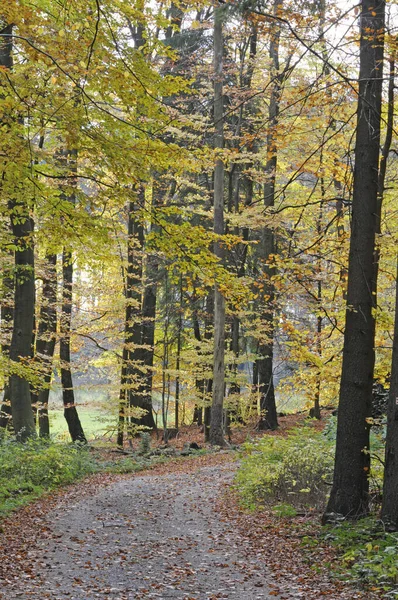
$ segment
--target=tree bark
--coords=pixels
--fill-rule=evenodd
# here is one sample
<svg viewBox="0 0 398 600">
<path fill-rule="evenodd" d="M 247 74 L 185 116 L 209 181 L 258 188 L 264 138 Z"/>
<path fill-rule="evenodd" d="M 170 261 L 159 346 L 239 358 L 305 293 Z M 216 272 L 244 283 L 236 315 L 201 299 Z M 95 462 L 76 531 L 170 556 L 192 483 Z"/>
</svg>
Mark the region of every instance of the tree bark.
<svg viewBox="0 0 398 600">
<path fill-rule="evenodd" d="M 87 441 L 80 421 L 75 403 L 75 399 L 71 366 L 71 355 L 70 348 L 73 292 L 73 262 L 72 253 L 64 247 L 62 258 L 62 302 L 60 324 L 60 350 L 61 376 L 62 394 L 64 410 L 64 416 L 67 423 L 70 435 L 73 442 L 77 442 L 86 443 Z M 58 157 L 59 164 L 66 169 L 70 176 L 69 184 L 75 188 L 77 184 L 77 154 L 76 150 L 61 150 Z M 62 192 L 62 195 L 67 198 L 73 205 L 77 202 L 75 192 L 68 196 Z"/>
<path fill-rule="evenodd" d="M 126 322 L 130 323 L 128 335 L 133 348 L 129 352 L 129 371 L 130 375 L 129 406 L 145 409 L 146 413 L 140 418 L 131 417 L 132 423 L 155 429 L 156 425 L 153 414 L 152 403 L 152 390 L 155 322 L 156 312 L 156 279 L 158 267 L 157 261 L 152 257 L 148 257 L 145 276 L 144 291 L 138 292 L 137 285 L 143 285 L 142 277 L 143 273 L 142 265 L 144 246 L 144 228 L 135 215 L 131 205 L 129 227 L 130 244 L 134 237 L 139 250 L 134 254 L 130 246 L 129 256 L 127 293 L 130 300 L 127 304 L 126 313 Z M 144 189 L 142 188 L 140 195 L 140 204 L 144 203 Z M 138 261 L 133 260 L 140 251 Z M 135 307 L 131 301 L 135 300 Z"/>
<path fill-rule="evenodd" d="M 62 290 L 62 309 L 60 333 L 61 333 L 60 346 L 61 380 L 64 411 L 64 416 L 67 422 L 70 435 L 73 442 L 77 441 L 83 443 L 87 442 L 76 408 L 71 367 L 70 341 L 71 331 L 72 305 L 73 272 L 72 254 L 68 251 L 64 249 L 62 260 L 63 285 Z"/>
<path fill-rule="evenodd" d="M 330 498 L 322 521 L 327 522 L 336 513 L 348 518 L 358 518 L 368 513 L 368 477 L 370 461 L 369 450 L 369 427 L 367 420 L 370 415 L 374 364 L 375 304 L 372 292 L 374 288 L 374 268 L 375 234 L 377 226 L 377 201 L 382 89 L 385 4 L 384 0 L 363 0 L 361 11 L 360 66 L 353 192 L 352 221 L 349 260 L 346 319 L 343 353 L 343 359 L 338 416 L 334 477 Z"/>
<path fill-rule="evenodd" d="M 219 284 L 216 281 L 215 290 L 214 321 L 214 352 L 213 375 L 213 397 L 212 401 L 209 440 L 212 445 L 225 446 L 223 431 L 223 411 L 225 380 L 225 299 L 219 288 Z M 214 147 L 221 150 L 224 144 L 223 123 L 223 41 L 221 8 L 216 7 L 214 11 L 214 118 L 215 126 Z M 214 173 L 214 233 L 220 236 L 224 234 L 224 164 L 220 156 L 216 161 Z M 221 261 L 223 258 L 223 250 L 221 244 L 218 240 L 214 245 L 214 253 Z"/>
<path fill-rule="evenodd" d="M 382 503 L 381 518 L 387 530 L 392 531 L 398 531 L 398 285 L 396 291 L 395 317 L 392 362 L 392 367 L 389 396 L 387 416 L 387 431 L 385 453 L 385 464 L 383 488 L 383 498 Z M 397 282 L 398 280 L 398 255 L 397 257 Z"/>
<path fill-rule="evenodd" d="M 38 329 L 37 334 L 35 359 L 40 362 L 40 370 L 44 385 L 32 395 L 32 399 L 38 408 L 39 437 L 48 437 L 50 433 L 49 427 L 48 410 L 48 403 L 52 373 L 52 366 L 56 340 L 57 320 L 56 304 L 57 302 L 57 281 L 56 268 L 57 258 L 55 254 L 46 255 L 46 268 L 47 272 L 43 282 L 42 303 L 40 310 Z"/>
<path fill-rule="evenodd" d="M 264 285 L 263 296 L 267 303 L 267 307 L 264 307 L 262 318 L 266 326 L 267 334 L 267 341 L 260 341 L 258 352 L 260 356 L 257 360 L 258 368 L 258 379 L 260 398 L 260 418 L 258 426 L 259 430 L 276 429 L 278 425 L 273 377 L 274 327 L 274 312 L 275 292 L 272 280 L 275 269 L 268 263 L 275 252 L 275 237 L 274 232 L 270 227 L 265 227 L 262 233 L 260 244 L 261 259 L 265 264 L 263 269 L 264 277 Z M 281 90 L 281 84 L 279 74 L 279 61 L 280 29 L 279 21 L 274 20 L 271 30 L 270 52 L 272 84 L 268 118 L 269 124 L 267 139 L 267 159 L 265 170 L 267 181 L 264 185 L 264 206 L 268 208 L 274 206 L 275 194 L 275 184 L 277 164 L 277 131 Z M 278 15 L 282 5 L 282 0 L 274 0 L 274 14 Z"/>
<path fill-rule="evenodd" d="M 11 221 L 15 247 L 15 285 L 13 330 L 9 354 L 12 361 L 20 364 L 23 360 L 31 357 L 31 347 L 34 318 L 35 288 L 34 275 L 33 227 L 32 221 L 28 213 L 28 207 L 10 200 L 9 206 L 11 214 Z M 10 377 L 9 388 L 13 425 L 16 436 L 22 441 L 35 434 L 35 426 L 31 402 L 30 383 L 23 375 L 13 373 Z M 23 209 L 24 215 L 20 216 Z"/>
<path fill-rule="evenodd" d="M 2 326 L 2 337 L 4 341 L 1 350 L 4 356 L 9 357 L 10 344 L 13 326 L 14 310 L 13 306 L 14 298 L 14 283 L 13 268 L 10 264 L 8 269 L 4 269 L 3 276 L 3 297 L 1 306 Z M 5 429 L 11 427 L 12 423 L 11 409 L 9 391 L 9 382 L 8 379 L 5 383 L 3 397 L 0 412 L 0 428 Z M 14 256 L 10 254 L 10 259 L 14 262 Z"/>
</svg>

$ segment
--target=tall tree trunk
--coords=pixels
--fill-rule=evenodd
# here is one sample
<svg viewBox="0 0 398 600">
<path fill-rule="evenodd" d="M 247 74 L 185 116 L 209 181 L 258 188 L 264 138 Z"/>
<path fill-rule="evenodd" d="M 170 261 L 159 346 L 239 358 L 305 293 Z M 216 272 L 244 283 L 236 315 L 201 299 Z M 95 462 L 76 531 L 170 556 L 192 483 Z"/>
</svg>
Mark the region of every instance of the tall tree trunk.
<svg viewBox="0 0 398 600">
<path fill-rule="evenodd" d="M 71 366 L 70 340 L 71 332 L 72 304 L 73 276 L 73 267 L 72 256 L 69 251 L 64 250 L 62 258 L 62 272 L 63 276 L 62 295 L 62 308 L 60 332 L 60 352 L 61 374 L 62 393 L 64 410 L 64 416 L 67 422 L 70 435 L 73 442 L 78 441 L 84 443 L 87 441 L 76 409 Z"/>
<path fill-rule="evenodd" d="M 219 283 L 215 284 L 214 331 L 214 354 L 213 377 L 213 398 L 212 402 L 209 440 L 212 445 L 225 446 L 223 431 L 223 410 L 225 379 L 225 299 L 219 288 Z M 222 15 L 220 7 L 215 7 L 214 14 L 214 120 L 215 124 L 214 147 L 221 150 L 224 144 L 223 123 L 223 48 Z M 224 234 L 224 164 L 220 156 L 216 161 L 214 173 L 214 232 L 220 236 Z M 218 259 L 223 260 L 223 250 L 221 244 L 218 240 L 214 245 L 214 252 Z"/>
<path fill-rule="evenodd" d="M 385 462 L 381 518 L 388 530 L 398 531 L 398 400 L 398 284 L 396 290 L 396 298 L 394 331 L 391 376 L 387 416 L 387 430 L 385 454 Z M 381 219 L 381 207 L 385 186 L 387 161 L 392 139 L 393 129 L 394 101 L 395 57 L 395 49 L 389 59 L 390 66 L 388 98 L 387 132 L 380 162 L 379 179 L 379 196 L 378 219 Z M 375 267 L 375 279 L 377 280 L 379 257 L 377 252 Z M 398 255 L 397 257 L 397 274 L 398 272 Z M 398 275 L 396 281 L 398 282 Z"/>
<path fill-rule="evenodd" d="M 131 407 L 140 406 L 135 395 L 135 390 L 142 375 L 138 367 L 140 347 L 142 340 L 141 306 L 142 300 L 142 268 L 144 237 L 143 226 L 137 214 L 145 201 L 145 188 L 141 185 L 137 191 L 137 201 L 129 201 L 128 208 L 127 264 L 124 291 L 126 304 L 125 315 L 125 326 L 120 395 L 119 418 L 119 431 L 122 421 L 124 426 L 128 422 L 137 422 L 136 418 L 129 414 L 131 410 L 126 411 L 127 406 Z M 123 445 L 120 437 L 117 445 Z"/>
<path fill-rule="evenodd" d="M 30 206 L 25 200 L 18 198 L 11 198 L 8 203 L 11 220 L 11 225 L 15 248 L 14 256 L 15 272 L 14 305 L 14 314 L 13 329 L 9 352 L 10 359 L 16 363 L 20 363 L 31 356 L 31 343 L 33 327 L 35 294 L 34 270 L 33 233 L 33 222 L 30 216 Z M 14 430 L 18 438 L 22 441 L 35 434 L 35 428 L 31 400 L 29 381 L 20 373 L 13 373 L 9 380 L 9 392 Z M 0 66 L 7 72 L 12 70 L 13 64 L 12 52 L 13 44 L 12 38 L 13 26 L 5 23 L 0 32 L 5 36 L 0 38 Z"/>
<path fill-rule="evenodd" d="M 14 310 L 13 311 L 14 293 L 14 283 L 13 268 L 10 263 L 9 268 L 4 269 L 3 276 L 3 295 L 1 307 L 2 325 L 2 335 L 3 343 L 1 349 L 3 355 L 9 358 L 10 343 L 12 334 Z M 9 389 L 9 383 L 8 379 L 5 383 L 3 397 L 0 412 L 0 428 L 5 429 L 11 426 L 12 422 Z M 13 262 L 14 260 L 13 253 L 10 257 Z"/>
<path fill-rule="evenodd" d="M 179 295 L 179 311 L 177 323 L 177 343 L 176 366 L 175 395 L 175 429 L 178 430 L 179 426 L 179 414 L 180 392 L 180 365 L 181 357 L 182 335 L 183 299 L 183 289 L 182 276 L 180 276 Z"/>
<path fill-rule="evenodd" d="M 48 437 L 50 433 L 49 427 L 48 410 L 48 403 L 52 373 L 53 359 L 56 341 L 57 319 L 56 305 L 57 303 L 57 279 L 56 268 L 57 258 L 55 254 L 46 255 L 46 274 L 43 282 L 42 301 L 40 312 L 36 343 L 36 350 L 35 359 L 40 363 L 40 371 L 44 385 L 38 390 L 32 393 L 32 401 L 38 406 L 39 437 Z"/>
<path fill-rule="evenodd" d="M 266 326 L 267 335 L 266 340 L 260 341 L 259 348 L 258 369 L 260 400 L 260 418 L 258 426 L 259 430 L 276 429 L 278 425 L 273 377 L 274 329 L 274 312 L 275 292 L 272 280 L 274 269 L 269 263 L 275 251 L 275 238 L 274 231 L 266 226 L 263 230 L 260 242 L 261 259 L 265 264 L 263 268 L 264 278 L 264 285 L 263 302 L 267 301 L 267 306 L 263 311 L 262 318 Z M 277 163 L 277 131 L 281 90 L 281 81 L 279 75 L 279 63 L 280 25 L 279 21 L 275 20 L 271 29 L 270 52 L 272 85 L 269 106 L 269 125 L 267 139 L 267 159 L 265 170 L 267 181 L 264 185 L 264 206 L 268 208 L 274 206 L 275 192 L 275 183 Z M 278 15 L 282 6 L 282 0 L 274 0 L 274 14 Z"/>
<path fill-rule="evenodd" d="M 388 405 L 387 418 L 387 431 L 385 453 L 385 464 L 383 488 L 383 498 L 382 503 L 381 518 L 388 531 L 398 531 L 398 400 L 397 402 L 398 394 L 398 284 L 396 290 L 395 318 L 392 359 L 392 366 Z M 397 257 L 397 283 L 398 281 L 398 255 Z"/>
<path fill-rule="evenodd" d="M 117 445 L 119 448 L 123 448 L 124 444 L 125 427 L 127 418 L 127 373 L 128 353 L 126 343 L 125 343 L 122 354 L 121 379 L 120 385 L 119 398 L 118 424 L 117 433 Z"/>
<path fill-rule="evenodd" d="M 211 377 L 204 382 L 204 391 L 205 401 L 203 413 L 204 441 L 209 441 L 210 433 L 211 411 L 211 407 L 208 403 L 210 398 L 212 397 L 213 389 L 213 377 Z M 206 307 L 205 330 L 204 336 L 206 340 L 211 340 L 213 334 L 212 325 L 214 322 L 214 312 L 215 306 L 214 289 L 209 291 L 206 300 Z"/>
<path fill-rule="evenodd" d="M 71 354 L 70 349 L 73 293 L 73 262 L 72 253 L 64 247 L 62 258 L 62 302 L 60 324 L 60 354 L 62 394 L 64 410 L 64 414 L 72 441 L 77 442 L 86 443 L 87 441 L 80 421 L 75 403 L 75 399 L 71 366 Z M 74 150 L 61 150 L 58 159 L 60 163 L 67 171 L 70 178 L 69 183 L 74 189 L 77 184 L 77 152 Z M 68 196 L 62 192 L 62 194 L 73 206 L 76 202 L 76 197 L 75 192 Z"/>
<path fill-rule="evenodd" d="M 368 513 L 369 433 L 368 417 L 370 417 L 374 363 L 374 338 L 375 330 L 373 289 L 375 240 L 377 225 L 377 201 L 383 66 L 385 0 L 363 0 L 361 11 L 360 65 L 353 193 L 352 224 L 349 259 L 346 319 L 337 431 L 335 465 L 333 483 L 327 509 L 323 519 L 325 523 L 334 514 L 340 514 L 347 518 L 356 518 Z"/>
<path fill-rule="evenodd" d="M 15 247 L 15 285 L 13 330 L 9 354 L 12 361 L 19 363 L 24 359 L 31 357 L 31 347 L 34 316 L 35 288 L 34 277 L 33 227 L 28 212 L 28 208 L 16 202 L 10 202 L 11 221 Z M 10 396 L 13 424 L 16 435 L 22 441 L 35 434 L 35 428 L 31 400 L 30 385 L 28 380 L 22 375 L 14 373 L 10 377 Z M 20 217 L 22 209 L 25 213 L 24 220 Z"/>
<path fill-rule="evenodd" d="M 142 305 L 142 315 L 143 319 L 142 330 L 142 361 L 145 368 L 145 373 L 141 381 L 142 406 L 147 412 L 141 420 L 141 424 L 151 428 L 157 428 L 153 417 L 152 400 L 153 373 L 154 359 L 155 328 L 157 291 L 158 261 L 157 256 L 148 256 L 146 268 L 146 279 Z"/>
<path fill-rule="evenodd" d="M 156 425 L 153 414 L 152 403 L 152 391 L 155 323 L 156 311 L 156 293 L 158 265 L 157 258 L 150 255 L 147 259 L 144 281 L 142 280 L 143 272 L 144 232 L 142 224 L 136 215 L 136 209 L 130 204 L 129 219 L 129 233 L 130 243 L 128 273 L 128 299 L 126 311 L 126 322 L 130 323 L 128 332 L 129 339 L 133 347 L 129 349 L 129 371 L 130 387 L 128 395 L 130 408 L 136 407 L 146 410 L 145 414 L 141 418 L 131 417 L 131 423 L 155 429 Z M 145 202 L 145 190 L 141 186 L 138 198 L 138 208 L 143 206 Z M 144 289 L 139 292 L 138 285 L 144 285 Z M 137 249 L 134 253 L 134 244 Z"/>
</svg>

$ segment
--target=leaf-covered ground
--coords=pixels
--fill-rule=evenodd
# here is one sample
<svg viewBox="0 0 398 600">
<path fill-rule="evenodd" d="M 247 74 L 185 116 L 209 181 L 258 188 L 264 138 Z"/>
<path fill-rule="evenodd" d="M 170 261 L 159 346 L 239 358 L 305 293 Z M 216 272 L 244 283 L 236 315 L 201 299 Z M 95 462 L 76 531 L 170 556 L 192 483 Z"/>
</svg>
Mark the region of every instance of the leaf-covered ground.
<svg viewBox="0 0 398 600">
<path fill-rule="evenodd" d="M 372 592 L 361 593 L 342 583 L 338 584 L 330 580 L 327 564 L 333 561 L 334 555 L 320 556 L 326 549 L 316 545 L 313 556 L 301 547 L 303 532 L 308 536 L 317 529 L 311 517 L 304 517 L 299 529 L 292 521 L 275 519 L 272 514 L 248 514 L 240 510 L 230 485 L 236 465 L 230 453 L 219 453 L 181 461 L 172 461 L 140 474 L 119 476 L 111 475 L 95 475 L 78 484 L 65 488 L 18 511 L 2 524 L 0 539 L 0 598 L 67 599 L 91 600 L 95 598 L 130 599 L 148 599 L 213 600 L 220 598 L 250 600 L 271 598 L 290 599 L 372 599 Z M 311 567 L 315 559 L 325 566 L 316 572 Z"/>
</svg>

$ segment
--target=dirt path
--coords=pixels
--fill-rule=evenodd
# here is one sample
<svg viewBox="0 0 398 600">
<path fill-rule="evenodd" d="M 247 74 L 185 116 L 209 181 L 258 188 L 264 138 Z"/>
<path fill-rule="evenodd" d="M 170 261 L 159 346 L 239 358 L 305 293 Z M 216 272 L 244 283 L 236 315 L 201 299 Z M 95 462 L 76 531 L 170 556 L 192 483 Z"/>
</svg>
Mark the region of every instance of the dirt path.
<svg viewBox="0 0 398 600">
<path fill-rule="evenodd" d="M 202 467 L 190 473 L 176 473 L 165 475 L 149 474 L 127 478 L 100 490 L 90 497 L 75 500 L 72 506 L 61 500 L 46 518 L 48 529 L 41 527 L 47 535 L 37 537 L 35 547 L 29 550 L 30 576 L 25 574 L 22 590 L 20 580 L 1 587 L 0 598 L 24 598 L 62 600 L 88 600 L 106 598 L 115 600 L 146 599 L 213 600 L 218 599 L 255 600 L 275 598 L 275 592 L 269 596 L 266 566 L 248 552 L 247 541 L 241 538 L 228 521 L 221 522 L 215 507 L 216 498 L 227 490 L 233 475 L 234 465 L 222 464 Z"/>
</svg>

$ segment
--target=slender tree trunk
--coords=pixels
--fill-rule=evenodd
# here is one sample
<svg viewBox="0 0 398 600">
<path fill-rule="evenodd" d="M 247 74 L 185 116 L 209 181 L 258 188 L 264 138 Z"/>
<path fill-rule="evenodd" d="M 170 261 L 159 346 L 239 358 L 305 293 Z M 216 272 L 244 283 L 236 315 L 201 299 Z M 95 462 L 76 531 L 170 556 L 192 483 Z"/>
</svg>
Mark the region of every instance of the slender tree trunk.
<svg viewBox="0 0 398 600">
<path fill-rule="evenodd" d="M 117 432 L 117 446 L 122 449 L 124 445 L 124 439 L 126 420 L 127 396 L 127 373 L 128 353 L 126 343 L 125 343 L 122 354 L 121 379 L 119 395 L 118 427 Z"/>
<path fill-rule="evenodd" d="M 398 531 L 398 399 L 398 292 L 398 284 L 396 290 L 395 318 L 392 359 L 392 366 L 387 417 L 387 431 L 385 453 L 385 464 L 383 488 L 383 495 L 381 515 L 382 520 L 389 531 Z M 397 283 L 398 281 L 398 255 L 397 257 Z"/>
<path fill-rule="evenodd" d="M 216 282 L 215 288 L 214 333 L 213 396 L 212 403 L 209 442 L 214 445 L 225 446 L 223 431 L 223 410 L 225 379 L 225 300 Z M 221 9 L 215 6 L 214 15 L 214 116 L 215 126 L 214 147 L 221 150 L 224 144 L 223 125 L 223 49 L 222 16 Z M 218 157 L 214 172 L 214 232 L 218 235 L 224 235 L 224 162 Z M 215 255 L 221 260 L 223 259 L 223 249 L 219 241 L 214 244 Z"/>
<path fill-rule="evenodd" d="M 175 429 L 178 430 L 179 426 L 179 414 L 180 392 L 180 364 L 181 356 L 182 334 L 182 327 L 183 305 L 183 291 L 182 276 L 180 276 L 180 286 L 179 311 L 177 325 L 177 347 L 176 364 L 176 368 L 175 395 Z"/>
<path fill-rule="evenodd" d="M 146 283 L 143 297 L 142 310 L 143 323 L 142 330 L 142 342 L 143 348 L 142 352 L 143 362 L 146 372 L 141 382 L 141 389 L 143 405 L 147 412 L 141 420 L 141 424 L 151 428 L 156 427 L 153 415 L 152 402 L 153 371 L 154 361 L 155 328 L 156 310 L 157 279 L 159 266 L 157 257 L 153 256 L 148 256 L 147 260 L 146 275 Z"/>
<path fill-rule="evenodd" d="M 9 357 L 10 344 L 13 326 L 14 308 L 13 310 L 14 294 L 14 283 L 13 268 L 10 264 L 8 269 L 5 269 L 3 275 L 3 296 L 1 308 L 2 324 L 2 336 L 3 342 L 1 350 L 4 356 Z M 9 391 L 9 382 L 8 379 L 5 383 L 3 397 L 0 412 L 0 428 L 5 429 L 10 427 L 12 423 L 11 410 Z M 11 260 L 14 261 L 14 256 L 10 255 Z"/>
<path fill-rule="evenodd" d="M 381 518 L 388 530 L 398 531 L 398 400 L 398 284 L 396 290 L 396 298 L 394 331 L 391 376 L 387 416 L 387 430 L 385 454 L 385 462 Z M 387 132 L 380 162 L 379 179 L 379 199 L 378 214 L 379 224 L 377 232 L 380 228 L 381 208 L 384 191 L 388 155 L 390 150 L 393 132 L 394 100 L 395 60 L 395 50 L 389 60 L 390 71 L 389 76 Z M 377 250 L 375 266 L 375 279 L 377 280 L 379 260 L 379 251 Z M 398 272 L 398 255 L 397 257 L 397 274 Z M 398 282 L 398 275 L 396 281 Z"/>
<path fill-rule="evenodd" d="M 47 272 L 43 281 L 42 304 L 40 310 L 39 321 L 37 335 L 35 360 L 40 362 L 40 371 L 44 385 L 32 395 L 32 400 L 38 406 L 39 437 L 48 437 L 50 433 L 49 427 L 48 410 L 48 403 L 52 373 L 53 358 L 54 354 L 56 340 L 57 320 L 56 304 L 57 302 L 57 279 L 56 268 L 57 258 L 55 254 L 51 254 L 46 256 L 46 268 Z"/>
<path fill-rule="evenodd" d="M 265 264 L 264 269 L 264 296 L 267 300 L 267 306 L 263 312 L 262 318 L 266 326 L 267 334 L 266 341 L 260 341 L 259 348 L 258 368 L 260 401 L 260 418 L 258 426 L 259 430 L 276 429 L 278 425 L 273 377 L 274 327 L 274 312 L 275 292 L 272 280 L 274 269 L 269 263 L 273 254 L 275 254 L 275 237 L 274 232 L 271 228 L 265 227 L 262 233 L 260 244 L 261 257 Z M 265 170 L 267 177 L 267 181 L 264 185 L 264 204 L 266 208 L 274 206 L 275 192 L 275 183 L 277 163 L 277 131 L 281 90 L 281 84 L 279 76 L 279 62 L 280 24 L 276 19 L 272 25 L 270 46 L 271 72 L 273 80 L 269 105 L 269 126 L 267 138 L 267 159 Z M 274 14 L 278 15 L 282 5 L 282 0 L 274 0 Z"/>
<path fill-rule="evenodd" d="M 317 368 L 317 376 L 314 403 L 313 407 L 310 412 L 310 416 L 319 420 L 321 419 L 320 401 L 321 383 L 322 372 L 321 368 Z M 318 313 L 316 321 L 316 351 L 317 357 L 321 362 L 322 358 L 322 333 L 323 319 L 320 313 Z M 318 311 L 320 311 L 322 306 L 322 282 L 321 278 L 322 270 L 322 263 L 320 250 L 318 251 L 317 266 L 317 299 Z M 321 239 L 322 231 L 323 209 L 323 203 L 325 200 L 325 188 L 323 178 L 321 178 L 321 201 L 318 214 L 317 223 L 317 233 L 318 239 Z"/>
<path fill-rule="evenodd" d="M 211 415 L 211 407 L 208 403 L 210 398 L 212 397 L 213 389 L 213 378 L 211 377 L 205 382 L 204 391 L 205 400 L 203 414 L 204 440 L 209 442 Z M 207 340 L 211 340 L 213 334 L 212 329 L 212 325 L 214 321 L 214 310 L 215 306 L 214 293 L 214 289 L 209 291 L 206 300 L 205 338 Z"/>
<path fill-rule="evenodd" d="M 388 159 L 392 143 L 394 128 L 394 109 L 395 71 L 395 48 L 393 47 L 392 53 L 389 59 L 389 76 L 388 97 L 387 120 L 386 135 L 380 159 L 380 164 L 378 180 L 378 195 L 377 210 L 376 235 L 381 234 L 381 225 L 382 209 L 385 187 L 385 183 Z M 375 271 L 374 276 L 374 284 L 373 293 L 376 306 L 377 304 L 377 287 L 380 259 L 380 250 L 377 238 L 376 243 L 374 266 Z"/>
<path fill-rule="evenodd" d="M 63 403 L 64 409 L 64 416 L 67 422 L 70 435 L 73 442 L 78 441 L 84 443 L 87 441 L 76 409 L 71 366 L 70 342 L 71 330 L 72 306 L 73 272 L 73 265 L 71 253 L 65 249 L 62 258 L 62 272 L 63 276 L 62 297 L 62 303 L 60 349 L 61 377 Z"/>
<path fill-rule="evenodd" d="M 346 320 L 343 354 L 343 360 L 338 417 L 334 477 L 330 497 L 324 519 L 324 523 L 336 513 L 348 518 L 356 518 L 368 513 L 369 427 L 367 420 L 371 413 L 371 405 L 374 363 L 375 304 L 372 292 L 374 288 L 374 270 L 375 234 L 377 226 L 378 175 L 382 89 L 385 4 L 384 0 L 362 0 L 361 16 L 360 62 L 357 131 L 356 136 L 351 238 L 349 260 Z"/>
<path fill-rule="evenodd" d="M 77 442 L 86 443 L 86 438 L 80 421 L 75 403 L 75 399 L 71 366 L 71 353 L 70 349 L 73 293 L 73 262 L 72 253 L 64 247 L 62 258 L 62 302 L 60 324 L 60 348 L 61 380 L 64 414 L 72 441 Z M 70 178 L 69 183 L 74 189 L 77 184 L 77 152 L 74 150 L 61 150 L 57 158 L 61 166 L 65 168 Z M 68 200 L 72 205 L 75 205 L 76 199 L 75 193 L 68 196 L 62 192 L 62 196 Z"/>
<path fill-rule="evenodd" d="M 205 382 L 204 378 L 198 379 L 196 376 L 195 382 L 195 386 L 197 394 L 201 401 L 195 403 L 193 418 L 193 422 L 196 422 L 199 427 L 203 425 L 203 412 L 205 389 Z M 195 306 L 192 311 L 192 316 L 194 336 L 197 342 L 201 342 L 202 340 L 198 315 L 197 309 Z M 201 354 L 199 346 L 198 351 L 198 355 Z"/>
</svg>

